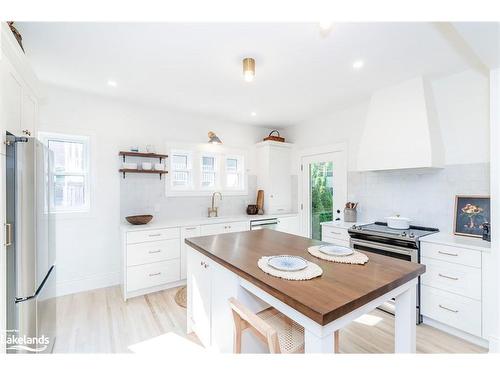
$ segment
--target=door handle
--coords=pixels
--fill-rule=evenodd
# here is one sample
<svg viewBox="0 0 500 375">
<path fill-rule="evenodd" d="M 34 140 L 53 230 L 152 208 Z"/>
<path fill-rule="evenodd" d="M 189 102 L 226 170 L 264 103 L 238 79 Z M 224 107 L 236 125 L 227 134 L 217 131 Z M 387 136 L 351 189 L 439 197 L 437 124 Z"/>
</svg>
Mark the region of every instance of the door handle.
<svg viewBox="0 0 500 375">
<path fill-rule="evenodd" d="M 5 246 L 11 246 L 12 244 L 12 224 L 8 223 L 5 224 L 6 232 L 6 239 Z"/>
</svg>

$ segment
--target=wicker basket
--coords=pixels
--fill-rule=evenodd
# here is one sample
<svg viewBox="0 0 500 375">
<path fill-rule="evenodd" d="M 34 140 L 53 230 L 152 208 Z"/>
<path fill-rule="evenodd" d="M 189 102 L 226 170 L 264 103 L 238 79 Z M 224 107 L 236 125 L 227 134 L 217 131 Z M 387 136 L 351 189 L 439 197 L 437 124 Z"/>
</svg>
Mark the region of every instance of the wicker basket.
<svg viewBox="0 0 500 375">
<path fill-rule="evenodd" d="M 277 130 L 273 130 L 268 136 L 263 139 L 265 141 L 270 141 L 285 142 L 285 138 L 281 137 L 279 131 Z M 275 132 L 277 135 L 278 136 L 273 135 Z"/>
</svg>

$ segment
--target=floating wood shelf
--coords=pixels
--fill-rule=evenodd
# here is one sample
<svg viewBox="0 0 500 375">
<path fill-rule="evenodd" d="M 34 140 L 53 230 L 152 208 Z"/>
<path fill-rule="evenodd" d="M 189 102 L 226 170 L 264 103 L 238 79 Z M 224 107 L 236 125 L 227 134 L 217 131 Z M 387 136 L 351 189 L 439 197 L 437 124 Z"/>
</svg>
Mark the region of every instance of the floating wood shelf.
<svg viewBox="0 0 500 375">
<path fill-rule="evenodd" d="M 126 173 L 153 174 L 158 174 L 161 180 L 162 175 L 169 173 L 166 171 L 151 170 L 131 169 L 119 169 L 119 173 L 123 173 L 123 178 L 125 178 Z"/>
<path fill-rule="evenodd" d="M 123 157 L 123 159 L 124 163 L 127 156 L 132 157 L 154 158 L 158 158 L 161 163 L 162 159 L 169 157 L 168 156 L 168 155 L 152 153 L 144 153 L 128 151 L 120 151 L 118 155 Z"/>
</svg>

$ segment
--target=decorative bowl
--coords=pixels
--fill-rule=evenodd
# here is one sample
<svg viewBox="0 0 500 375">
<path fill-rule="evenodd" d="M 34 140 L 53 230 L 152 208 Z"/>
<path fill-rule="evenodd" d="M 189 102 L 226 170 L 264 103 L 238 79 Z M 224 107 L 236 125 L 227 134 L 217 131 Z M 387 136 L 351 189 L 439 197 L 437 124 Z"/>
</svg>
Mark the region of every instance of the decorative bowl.
<svg viewBox="0 0 500 375">
<path fill-rule="evenodd" d="M 126 219 L 130 224 L 135 225 L 143 225 L 148 223 L 152 220 L 153 216 L 154 215 L 136 215 L 132 216 L 127 216 Z"/>
</svg>

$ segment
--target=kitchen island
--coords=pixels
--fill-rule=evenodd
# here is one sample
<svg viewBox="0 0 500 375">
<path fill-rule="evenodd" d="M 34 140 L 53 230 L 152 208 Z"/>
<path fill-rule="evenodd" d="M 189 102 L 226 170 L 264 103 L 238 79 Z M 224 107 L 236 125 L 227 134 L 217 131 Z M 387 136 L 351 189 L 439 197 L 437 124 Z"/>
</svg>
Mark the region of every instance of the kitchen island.
<svg viewBox="0 0 500 375">
<path fill-rule="evenodd" d="M 394 297 L 396 306 L 395 327 L 395 352 L 415 353 L 415 336 L 416 288 L 418 276 L 425 272 L 425 266 L 368 252 L 369 262 L 364 265 L 339 264 L 315 258 L 307 252 L 307 248 L 322 242 L 289 234 L 264 229 L 257 231 L 249 231 L 185 239 L 188 248 L 188 331 L 194 331 L 208 349 L 220 352 L 232 352 L 233 322 L 228 300 L 232 296 L 257 313 L 270 305 L 305 328 L 305 353 L 334 353 L 334 332 Z M 324 270 L 322 276 L 308 281 L 289 281 L 266 274 L 256 264 L 261 257 L 281 254 L 297 255 L 317 264 Z M 254 342 L 248 337 L 248 348 L 253 348 Z"/>
</svg>

